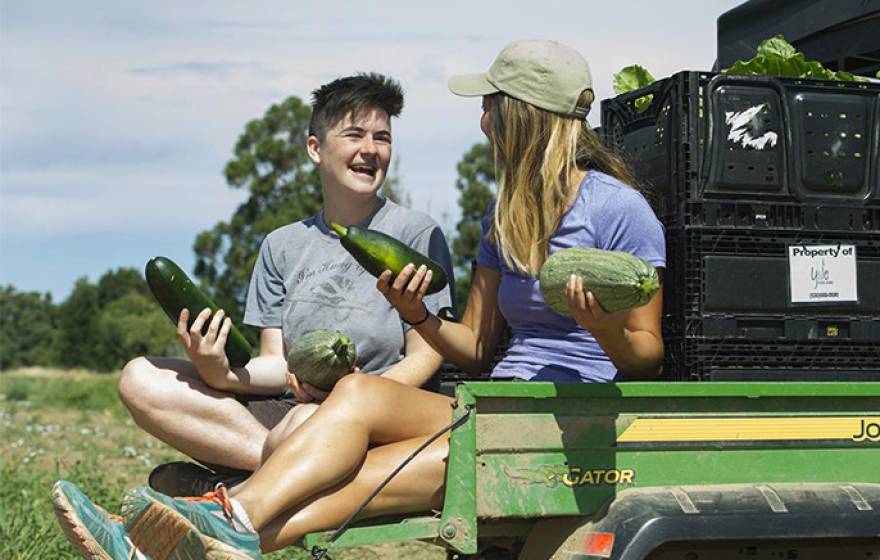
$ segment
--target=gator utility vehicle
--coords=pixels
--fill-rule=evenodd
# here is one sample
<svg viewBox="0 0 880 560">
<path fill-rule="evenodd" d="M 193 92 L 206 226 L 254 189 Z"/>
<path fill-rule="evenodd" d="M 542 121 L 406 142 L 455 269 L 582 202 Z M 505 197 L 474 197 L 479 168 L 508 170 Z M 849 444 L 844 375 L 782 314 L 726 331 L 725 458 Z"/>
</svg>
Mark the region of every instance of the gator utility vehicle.
<svg viewBox="0 0 880 560">
<path fill-rule="evenodd" d="M 445 544 L 450 558 L 546 560 L 642 559 L 685 560 L 737 558 L 859 560 L 880 559 L 880 383 L 625 383 L 610 385 L 475 382 L 459 384 L 453 418 L 463 421 L 451 434 L 445 500 L 442 513 L 360 524 L 329 544 L 330 532 L 306 536 L 306 547 L 343 547 L 416 539 Z"/>
</svg>

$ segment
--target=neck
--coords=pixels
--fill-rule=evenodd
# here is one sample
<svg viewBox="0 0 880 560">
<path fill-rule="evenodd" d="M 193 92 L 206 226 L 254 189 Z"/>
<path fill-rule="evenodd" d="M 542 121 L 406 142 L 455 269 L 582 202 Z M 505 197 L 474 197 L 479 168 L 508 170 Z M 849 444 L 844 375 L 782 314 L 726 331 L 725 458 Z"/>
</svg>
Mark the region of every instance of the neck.
<svg viewBox="0 0 880 560">
<path fill-rule="evenodd" d="M 339 196 L 334 196 L 325 189 L 324 196 L 324 208 L 323 213 L 324 221 L 328 223 L 332 221 L 347 226 L 362 223 L 380 208 L 381 199 L 374 194 L 363 196 L 354 196 L 349 193 Z"/>
</svg>

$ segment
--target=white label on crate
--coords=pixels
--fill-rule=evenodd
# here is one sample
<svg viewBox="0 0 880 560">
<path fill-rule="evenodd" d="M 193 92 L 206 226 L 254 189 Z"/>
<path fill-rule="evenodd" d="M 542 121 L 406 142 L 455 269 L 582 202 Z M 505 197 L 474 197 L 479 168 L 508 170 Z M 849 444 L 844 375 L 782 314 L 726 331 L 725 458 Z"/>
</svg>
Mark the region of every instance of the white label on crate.
<svg viewBox="0 0 880 560">
<path fill-rule="evenodd" d="M 770 131 L 765 132 L 759 136 L 753 136 L 753 132 L 759 131 L 763 128 L 760 114 L 767 104 L 762 104 L 737 112 L 729 111 L 725 113 L 725 122 L 731 127 L 728 136 L 728 141 L 746 148 L 761 150 L 774 147 L 777 142 L 778 136 L 776 132 Z"/>
<path fill-rule="evenodd" d="M 798 303 L 846 302 L 858 300 L 857 291 L 856 251 L 855 245 L 801 245 L 797 246 L 789 246 L 789 263 L 790 303 Z"/>
</svg>

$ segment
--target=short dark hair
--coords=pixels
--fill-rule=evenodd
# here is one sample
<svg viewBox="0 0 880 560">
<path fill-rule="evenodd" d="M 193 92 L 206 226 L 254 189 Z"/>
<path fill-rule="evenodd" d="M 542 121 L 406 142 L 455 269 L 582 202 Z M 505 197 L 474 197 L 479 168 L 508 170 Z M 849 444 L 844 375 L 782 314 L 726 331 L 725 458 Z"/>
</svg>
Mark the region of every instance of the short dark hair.
<svg viewBox="0 0 880 560">
<path fill-rule="evenodd" d="M 323 140 L 326 131 L 331 128 L 341 119 L 350 113 L 357 113 L 366 109 L 381 109 L 391 118 L 399 115 L 403 107 L 403 90 L 396 80 L 377 73 L 360 73 L 355 75 L 339 78 L 312 91 L 312 113 L 309 125 L 309 134 Z"/>
</svg>

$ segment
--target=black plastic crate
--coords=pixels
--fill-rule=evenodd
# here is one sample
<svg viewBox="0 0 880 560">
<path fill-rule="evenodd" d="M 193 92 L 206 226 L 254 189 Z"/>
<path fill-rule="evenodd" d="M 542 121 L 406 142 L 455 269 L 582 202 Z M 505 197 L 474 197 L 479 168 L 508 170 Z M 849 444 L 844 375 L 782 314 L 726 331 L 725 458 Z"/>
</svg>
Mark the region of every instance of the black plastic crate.
<svg viewBox="0 0 880 560">
<path fill-rule="evenodd" d="M 771 314 L 761 315 L 752 314 L 748 315 L 712 315 L 695 318 L 688 318 L 680 322 L 669 320 L 664 327 L 668 338 L 683 337 L 688 340 L 707 338 L 726 338 L 771 343 L 782 340 L 793 341 L 844 341 L 865 344 L 874 344 L 880 342 L 880 318 L 871 318 L 847 316 L 796 316 L 780 314 Z"/>
<path fill-rule="evenodd" d="M 754 341 L 741 341 L 725 339 L 674 339 L 666 341 L 666 359 L 664 365 L 664 378 L 672 380 L 690 381 L 752 381 L 756 380 L 775 381 L 880 381 L 880 349 L 877 345 L 857 344 L 827 340 L 808 343 L 789 341 L 762 344 Z"/>
<path fill-rule="evenodd" d="M 496 347 L 495 352 L 487 368 L 482 373 L 475 375 L 464 372 L 451 363 L 445 362 L 441 367 L 437 376 L 444 390 L 448 392 L 450 387 L 454 388 L 454 383 L 465 381 L 486 381 L 490 380 L 491 372 L 494 368 L 506 355 L 510 345 L 510 340 L 512 336 L 512 331 L 509 326 L 505 326 L 504 330 Z"/>
<path fill-rule="evenodd" d="M 808 231 L 762 231 L 750 229 L 687 227 L 667 230 L 667 267 L 664 285 L 664 320 L 683 329 L 672 335 L 685 334 L 684 327 L 686 323 L 713 317 L 746 318 L 754 316 L 782 318 L 811 318 L 858 319 L 864 321 L 880 321 L 880 234 Z M 853 302 L 819 303 L 814 305 L 792 304 L 789 297 L 788 247 L 792 245 L 834 245 L 839 244 L 856 246 L 856 269 L 859 301 Z"/>
<path fill-rule="evenodd" d="M 715 199 L 698 202 L 666 203 L 667 214 L 661 217 L 668 230 L 697 226 L 731 229 L 780 230 L 806 230 L 822 232 L 857 232 L 880 233 L 880 207 L 852 206 L 842 206 L 796 202 L 779 202 Z"/>
<path fill-rule="evenodd" d="M 667 267 L 664 284 L 664 308 L 663 331 L 666 348 L 665 370 L 668 378 L 709 380 L 786 379 L 880 379 L 880 260 L 880 235 L 862 232 L 739 229 L 730 227 L 690 227 L 667 230 Z M 789 295 L 788 249 L 791 245 L 855 245 L 858 301 L 811 304 L 792 304 Z"/>
<path fill-rule="evenodd" d="M 880 84 L 792 79 L 683 71 L 644 88 L 602 101 L 601 129 L 606 143 L 620 151 L 634 167 L 638 179 L 654 189 L 660 201 L 661 215 L 674 218 L 684 202 L 700 202 L 715 199 L 832 204 L 854 206 L 880 206 L 880 148 L 880 122 Z M 635 99 L 649 95 L 654 96 L 645 111 L 637 112 Z"/>
</svg>

